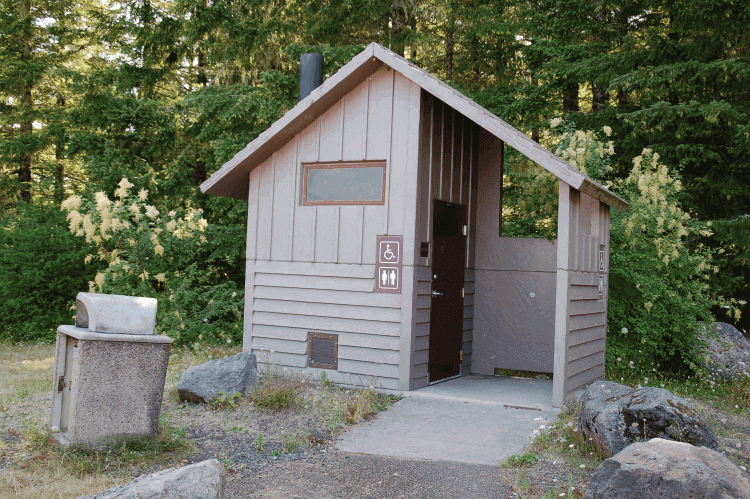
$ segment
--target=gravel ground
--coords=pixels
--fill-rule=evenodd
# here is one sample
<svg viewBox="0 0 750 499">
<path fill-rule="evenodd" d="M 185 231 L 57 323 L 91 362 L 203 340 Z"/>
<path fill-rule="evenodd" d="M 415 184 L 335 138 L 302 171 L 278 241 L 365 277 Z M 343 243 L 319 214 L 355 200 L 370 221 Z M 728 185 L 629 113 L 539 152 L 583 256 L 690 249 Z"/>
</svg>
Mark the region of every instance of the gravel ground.
<svg viewBox="0 0 750 499">
<path fill-rule="evenodd" d="M 322 499 L 367 498 L 428 498 L 432 499 L 453 498 L 512 499 L 522 493 L 527 497 L 536 497 L 566 481 L 571 467 L 542 460 L 531 467 L 520 470 L 491 466 L 438 461 L 409 460 L 338 452 L 329 448 L 327 453 L 317 452 L 302 460 L 280 462 L 269 466 L 258 472 L 230 474 L 226 491 L 228 499 L 247 498 L 281 499 L 286 498 Z M 573 472 L 573 497 L 580 497 L 594 471 L 588 471 L 583 475 Z M 525 491 L 518 483 L 518 474 L 525 472 L 529 485 Z"/>
<path fill-rule="evenodd" d="M 582 470 L 553 455 L 525 468 L 509 468 L 438 461 L 411 460 L 346 453 L 334 449 L 331 433 L 320 419 L 294 411 L 257 411 L 250 403 L 240 403 L 235 410 L 213 410 L 204 405 L 177 403 L 166 395 L 161 412 L 173 427 L 182 430 L 195 444 L 195 451 L 183 462 L 169 465 L 178 466 L 216 457 L 229 468 L 227 492 L 228 498 L 381 498 L 539 498 L 552 489 L 555 496 L 568 487 L 569 476 L 575 489 L 569 497 L 581 497 L 595 470 Z M 697 402 L 691 401 L 717 434 L 720 451 L 750 468 L 750 419 L 722 412 Z M 29 421 L 46 424 L 51 397 L 48 393 L 20 401 L 0 413 L 0 437 L 8 446 L 18 441 Z M 21 462 L 25 457 L 15 454 L 12 460 L 0 458 L 0 469 Z M 257 450 L 255 443 L 259 434 L 264 436 L 264 451 Z M 295 440 L 303 445 L 289 453 L 288 443 Z M 135 470 L 134 475 L 156 471 L 156 469 Z"/>
</svg>

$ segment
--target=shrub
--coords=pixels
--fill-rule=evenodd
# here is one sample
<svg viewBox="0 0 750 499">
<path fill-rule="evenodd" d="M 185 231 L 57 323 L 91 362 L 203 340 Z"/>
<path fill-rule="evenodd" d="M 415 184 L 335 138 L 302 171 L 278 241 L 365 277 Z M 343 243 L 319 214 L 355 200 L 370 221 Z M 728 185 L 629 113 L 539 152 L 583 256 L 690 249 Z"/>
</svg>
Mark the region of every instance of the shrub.
<svg viewBox="0 0 750 499">
<path fill-rule="evenodd" d="M 88 273 L 83 261 L 85 252 L 80 241 L 65 229 L 65 217 L 53 207 L 28 205 L 20 202 L 15 210 L 6 214 L 0 221 L 0 322 L 3 326 L 0 338 L 18 341 L 54 340 L 56 326 L 71 322 L 67 307 L 75 298 L 77 290 L 85 289 Z"/>
<path fill-rule="evenodd" d="M 615 145 L 599 132 L 576 130 L 572 124 L 555 119 L 545 137 L 556 154 L 587 175 L 608 186 L 630 202 L 630 209 L 624 213 L 611 210 L 609 304 L 607 342 L 607 363 L 612 365 L 617 357 L 624 358 L 633 369 L 646 370 L 660 366 L 671 371 L 691 370 L 692 347 L 696 340 L 698 320 L 712 321 L 710 309 L 716 305 L 727 308 L 733 313 L 738 303 L 714 295 L 708 284 L 709 278 L 719 269 L 712 262 L 713 250 L 700 243 L 700 239 L 712 236 L 711 222 L 698 221 L 680 207 L 679 196 L 682 187 L 679 176 L 658 160 L 660 156 L 647 148 L 633 160 L 633 166 L 626 178 L 617 180 L 611 161 Z M 556 211 L 551 205 L 556 181 L 549 173 L 541 171 L 523 174 L 511 171 L 511 177 L 520 192 L 527 192 L 528 200 L 515 203 L 510 221 L 523 228 L 522 218 L 527 217 L 526 228 L 531 235 L 553 238 L 555 234 L 545 221 Z M 602 133 L 608 137 L 612 130 L 605 126 Z M 522 230 L 509 235 L 525 235 Z"/>
<path fill-rule="evenodd" d="M 148 296 L 157 298 L 159 302 L 156 332 L 170 335 L 175 341 L 175 346 L 192 345 L 198 342 L 235 342 L 241 340 L 241 327 L 243 294 L 234 283 L 211 266 L 200 269 L 197 262 L 201 252 L 208 242 L 204 234 L 208 225 L 200 209 L 193 209 L 190 205 L 170 212 L 164 217 L 155 206 L 147 204 L 148 191 L 142 188 L 137 196 L 131 196 L 129 189 L 134 186 L 124 177 L 115 191 L 115 202 L 111 201 L 103 192 L 94 193 L 93 199 L 73 196 L 62 203 L 61 209 L 66 209 L 70 232 L 84 239 L 90 252 L 84 261 L 100 267 L 94 279 L 89 282 L 89 290 L 132 296 Z"/>
</svg>

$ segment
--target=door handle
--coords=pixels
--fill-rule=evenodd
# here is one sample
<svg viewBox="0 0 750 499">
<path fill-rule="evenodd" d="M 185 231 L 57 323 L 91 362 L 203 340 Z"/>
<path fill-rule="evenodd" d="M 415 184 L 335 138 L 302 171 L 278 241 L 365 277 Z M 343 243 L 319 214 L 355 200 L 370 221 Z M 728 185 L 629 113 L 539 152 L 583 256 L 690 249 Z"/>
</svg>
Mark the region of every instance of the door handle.
<svg viewBox="0 0 750 499">
<path fill-rule="evenodd" d="M 433 290 L 431 294 L 433 295 L 431 296 L 443 296 L 443 293 L 439 292 Z"/>
</svg>

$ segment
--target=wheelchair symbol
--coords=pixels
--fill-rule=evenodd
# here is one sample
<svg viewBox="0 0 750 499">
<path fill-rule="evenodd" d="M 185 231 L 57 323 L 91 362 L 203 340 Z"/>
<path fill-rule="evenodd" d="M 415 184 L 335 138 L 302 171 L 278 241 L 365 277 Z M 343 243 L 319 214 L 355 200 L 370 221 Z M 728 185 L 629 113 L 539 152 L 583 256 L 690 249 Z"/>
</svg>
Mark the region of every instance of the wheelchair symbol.
<svg viewBox="0 0 750 499">
<path fill-rule="evenodd" d="M 391 263 L 391 264 L 399 262 L 399 243 L 391 241 L 390 242 L 382 241 L 380 243 L 380 262 L 383 263 Z"/>
</svg>

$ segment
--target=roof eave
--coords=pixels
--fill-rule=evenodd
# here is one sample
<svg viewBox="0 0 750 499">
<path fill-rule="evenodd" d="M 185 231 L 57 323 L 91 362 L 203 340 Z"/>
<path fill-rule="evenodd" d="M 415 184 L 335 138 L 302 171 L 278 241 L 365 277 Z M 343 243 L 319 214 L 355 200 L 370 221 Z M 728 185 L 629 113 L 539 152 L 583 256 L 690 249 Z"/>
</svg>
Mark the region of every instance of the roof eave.
<svg viewBox="0 0 750 499">
<path fill-rule="evenodd" d="M 249 176 L 252 169 L 266 159 L 291 138 L 310 124 L 336 101 L 336 96 L 344 95 L 353 89 L 370 74 L 379 68 L 383 63 L 374 56 L 374 42 L 373 42 L 335 74 L 326 80 L 307 97 L 298 103 L 281 118 L 275 122 L 200 185 L 201 193 L 240 199 L 247 199 L 249 187 Z"/>
<path fill-rule="evenodd" d="M 304 129 L 344 95 L 354 88 L 382 65 L 386 64 L 439 99 L 454 108 L 496 137 L 517 150 L 574 188 L 580 190 L 621 211 L 627 210 L 629 206 L 627 202 L 571 166 L 559 157 L 532 140 L 524 134 L 451 87 L 398 55 L 373 42 L 331 77 L 239 152 L 200 186 L 202 193 L 247 200 L 250 171 L 281 147 L 297 133 Z"/>
</svg>

